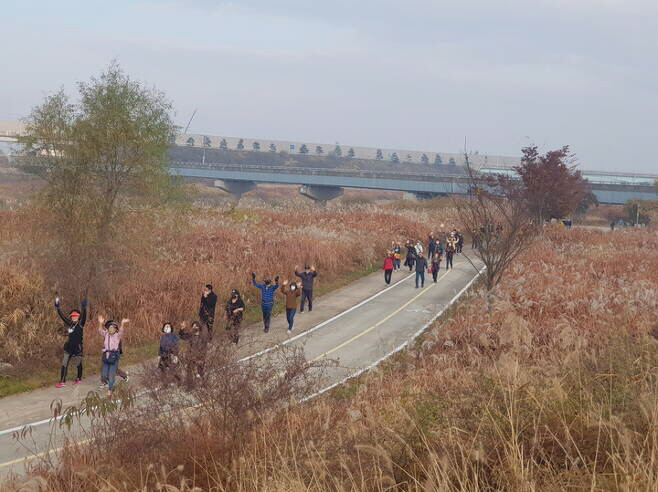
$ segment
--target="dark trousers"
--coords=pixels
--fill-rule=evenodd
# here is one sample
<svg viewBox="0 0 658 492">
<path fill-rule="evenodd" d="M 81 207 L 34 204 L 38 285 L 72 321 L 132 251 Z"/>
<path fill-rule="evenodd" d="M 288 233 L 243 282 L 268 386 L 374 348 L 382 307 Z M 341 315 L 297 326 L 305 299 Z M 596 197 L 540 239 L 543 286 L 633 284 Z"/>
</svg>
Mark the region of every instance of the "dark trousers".
<svg viewBox="0 0 658 492">
<path fill-rule="evenodd" d="M 453 268 L 453 256 L 451 255 L 447 255 L 446 258 L 446 269 Z"/>
<path fill-rule="evenodd" d="M 226 331 L 230 331 L 229 335 L 233 343 L 237 344 L 239 340 L 239 331 L 241 323 L 242 318 L 239 316 L 234 316 L 230 315 L 226 326 Z"/>
<path fill-rule="evenodd" d="M 438 274 L 439 272 L 438 268 L 432 270 L 432 275 L 434 283 L 438 282 L 437 281 Z"/>
<path fill-rule="evenodd" d="M 77 380 L 81 380 L 82 378 L 83 367 L 82 363 L 83 355 L 71 355 L 67 352 L 65 352 L 63 357 L 61 369 L 60 374 L 60 382 L 65 382 L 67 374 L 69 363 L 72 362 L 77 365 Z"/>
<path fill-rule="evenodd" d="M 273 304 L 262 304 L 262 310 L 264 326 L 264 331 L 267 332 L 269 331 L 271 316 L 272 311 L 273 307 Z"/>
<path fill-rule="evenodd" d="M 384 277 L 386 284 L 390 284 L 393 270 L 389 269 L 385 270 L 384 271 Z"/>
<path fill-rule="evenodd" d="M 214 316 L 208 316 L 202 319 L 202 320 L 204 324 L 205 324 L 207 328 L 208 340 L 212 340 L 213 336 Z"/>
<path fill-rule="evenodd" d="M 407 257 L 405 264 L 409 267 L 409 271 L 411 272 L 412 271 L 414 266 L 415 260 L 413 257 Z"/>
<path fill-rule="evenodd" d="M 422 271 L 416 271 L 415 284 L 417 289 L 419 287 L 419 280 L 421 281 L 421 285 L 420 286 L 422 287 L 424 286 L 425 274 L 424 270 Z"/>
<path fill-rule="evenodd" d="M 399 270 L 401 266 L 400 258 L 395 258 L 394 261 L 394 269 Z"/>
<path fill-rule="evenodd" d="M 294 318 L 296 313 L 296 308 L 286 308 L 286 317 L 288 324 L 288 330 L 292 330 L 294 322 Z"/>
<path fill-rule="evenodd" d="M 307 298 L 308 302 L 308 310 L 312 312 L 312 303 L 313 291 L 311 290 L 306 289 L 302 289 L 301 300 L 300 308 L 300 312 L 304 312 L 305 301 Z"/>
</svg>

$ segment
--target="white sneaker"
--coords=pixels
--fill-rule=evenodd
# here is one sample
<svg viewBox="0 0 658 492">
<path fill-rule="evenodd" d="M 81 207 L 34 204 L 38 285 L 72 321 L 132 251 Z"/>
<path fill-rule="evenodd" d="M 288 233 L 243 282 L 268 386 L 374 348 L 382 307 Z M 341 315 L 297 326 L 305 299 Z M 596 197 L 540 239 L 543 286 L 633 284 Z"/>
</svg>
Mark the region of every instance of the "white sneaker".
<svg viewBox="0 0 658 492">
<path fill-rule="evenodd" d="M 102 383 L 99 385 L 99 389 L 106 389 L 108 386 L 108 384 L 106 383 Z"/>
</svg>

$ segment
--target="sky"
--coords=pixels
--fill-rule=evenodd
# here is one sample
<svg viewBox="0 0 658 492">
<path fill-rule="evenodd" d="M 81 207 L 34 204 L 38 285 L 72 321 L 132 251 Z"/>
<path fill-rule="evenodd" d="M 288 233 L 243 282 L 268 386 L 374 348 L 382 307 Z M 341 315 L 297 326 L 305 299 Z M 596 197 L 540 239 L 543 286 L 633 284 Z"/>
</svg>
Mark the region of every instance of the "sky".
<svg viewBox="0 0 658 492">
<path fill-rule="evenodd" d="M 184 127 L 197 107 L 189 132 L 211 134 L 443 152 L 462 152 L 465 136 L 468 149 L 482 154 L 519 155 L 521 148 L 534 143 L 545 151 L 569 144 L 583 169 L 658 173 L 654 144 L 658 136 L 658 0 L 331 0 L 245 0 L 233 2 L 220 0 L 102 1 L 5 0 L 1 7 L 0 120 L 19 119 L 47 95 L 63 88 L 74 96 L 77 83 L 100 73 L 115 58 L 131 77 L 164 91 L 175 106 L 174 122 Z"/>
</svg>

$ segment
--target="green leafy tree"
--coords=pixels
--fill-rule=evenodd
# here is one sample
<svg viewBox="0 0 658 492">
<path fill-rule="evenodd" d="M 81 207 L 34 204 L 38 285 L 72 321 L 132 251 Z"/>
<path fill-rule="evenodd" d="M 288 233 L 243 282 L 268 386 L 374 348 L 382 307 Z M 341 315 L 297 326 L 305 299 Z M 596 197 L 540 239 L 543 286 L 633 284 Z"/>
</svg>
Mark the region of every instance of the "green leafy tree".
<svg viewBox="0 0 658 492">
<path fill-rule="evenodd" d="M 236 148 L 239 151 L 244 150 L 244 139 L 240 138 L 238 142 Z"/>
<path fill-rule="evenodd" d="M 437 153 L 435 157 L 434 162 L 435 165 L 439 165 L 443 164 L 442 158 L 441 158 L 440 154 Z"/>
<path fill-rule="evenodd" d="M 342 150 L 340 146 L 338 145 L 337 144 L 334 150 L 334 155 L 337 159 L 338 158 L 342 157 Z"/>
<path fill-rule="evenodd" d="M 355 153 L 354 149 L 350 147 L 347 153 L 347 157 L 351 159 L 355 157 Z"/>
<path fill-rule="evenodd" d="M 227 142 L 225 138 L 222 138 L 219 145 L 219 149 L 223 151 L 228 151 L 228 146 Z"/>
<path fill-rule="evenodd" d="M 195 139 L 193 137 L 189 137 L 186 141 L 187 146 L 194 146 L 195 144 Z"/>
<path fill-rule="evenodd" d="M 393 152 L 392 156 L 391 154 L 391 162 L 395 163 L 399 163 L 400 161 L 400 160 L 396 152 Z"/>
<path fill-rule="evenodd" d="M 203 136 L 203 146 L 206 147 L 211 147 L 211 141 L 209 137 L 207 136 Z"/>
<path fill-rule="evenodd" d="M 302 154 L 308 154 L 309 151 L 307 146 L 305 145 L 307 144 L 302 144 L 299 149 L 299 153 Z"/>
<path fill-rule="evenodd" d="M 429 164 L 429 159 L 427 155 L 423 153 L 420 160 L 422 164 Z"/>
<path fill-rule="evenodd" d="M 315 149 L 315 153 L 318 155 L 322 155 L 324 152 L 322 146 L 318 145 Z"/>
<path fill-rule="evenodd" d="M 277 148 L 275 144 L 274 143 L 270 143 L 269 148 L 269 152 L 274 153 L 278 152 L 277 151 Z"/>
<path fill-rule="evenodd" d="M 255 140 L 252 144 L 252 149 L 255 151 L 260 151 L 260 143 L 256 141 Z"/>
<path fill-rule="evenodd" d="M 26 119 L 25 133 L 21 140 L 29 152 L 33 153 L 36 164 L 47 169 L 45 186 L 42 193 L 43 215 L 47 223 L 42 230 L 43 242 L 48 246 L 39 254 L 48 255 L 47 268 L 59 266 L 57 281 L 60 285 L 80 294 L 87 292 L 92 284 L 97 287 L 103 278 L 102 272 L 113 269 L 136 247 L 126 235 L 131 233 L 135 219 L 161 206 L 172 194 L 171 180 L 168 173 L 167 151 L 169 138 L 176 131 L 170 116 L 172 108 L 164 94 L 129 78 L 115 61 L 99 76 L 78 84 L 78 96 L 73 104 L 62 91 L 46 98 L 42 104 L 34 108 Z"/>
<path fill-rule="evenodd" d="M 456 165 L 456 162 L 454 158 L 452 157 L 450 157 L 449 160 L 449 165 L 454 165 L 452 166 Z"/>
<path fill-rule="evenodd" d="M 383 160 L 383 153 L 381 149 L 377 149 L 376 152 L 376 159 L 379 160 Z"/>
</svg>

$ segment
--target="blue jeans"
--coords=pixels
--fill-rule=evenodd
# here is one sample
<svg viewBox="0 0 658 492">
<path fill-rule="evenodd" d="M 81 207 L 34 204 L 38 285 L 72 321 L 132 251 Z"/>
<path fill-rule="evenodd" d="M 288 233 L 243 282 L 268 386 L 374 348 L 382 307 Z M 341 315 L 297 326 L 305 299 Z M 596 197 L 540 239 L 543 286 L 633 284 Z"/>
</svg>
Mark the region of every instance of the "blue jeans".
<svg viewBox="0 0 658 492">
<path fill-rule="evenodd" d="M 108 389 L 112 392 L 115 382 L 115 378 L 119 363 L 119 358 L 116 362 L 112 363 L 107 362 L 104 353 L 102 359 L 101 381 L 108 384 Z"/>
<path fill-rule="evenodd" d="M 296 308 L 287 308 L 286 311 L 286 316 L 288 324 L 288 329 L 292 331 L 294 320 L 294 319 L 296 312 Z"/>
<path fill-rule="evenodd" d="M 421 280 L 421 284 L 420 286 L 422 287 L 424 286 L 425 274 L 424 270 L 422 271 L 416 271 L 415 284 L 416 288 L 420 287 L 419 286 L 419 279 Z"/>
<path fill-rule="evenodd" d="M 262 304 L 262 310 L 264 326 L 264 331 L 269 331 L 271 316 L 272 311 L 273 307 L 273 304 Z"/>
</svg>

